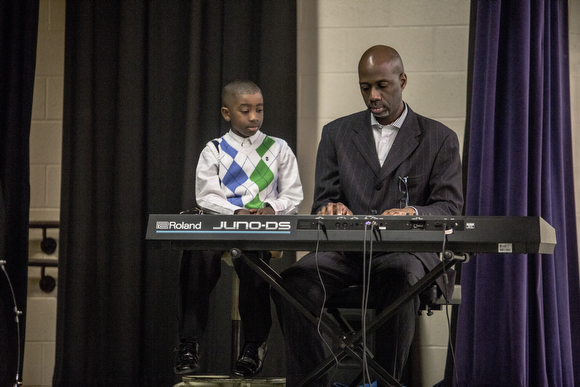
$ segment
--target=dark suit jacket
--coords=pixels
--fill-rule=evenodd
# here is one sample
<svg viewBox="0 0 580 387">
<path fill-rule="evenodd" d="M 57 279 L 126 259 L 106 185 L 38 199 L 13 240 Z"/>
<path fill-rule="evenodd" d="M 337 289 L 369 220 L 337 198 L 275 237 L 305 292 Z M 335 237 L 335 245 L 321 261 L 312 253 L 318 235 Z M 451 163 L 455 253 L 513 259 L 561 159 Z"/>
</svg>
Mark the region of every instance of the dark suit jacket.
<svg viewBox="0 0 580 387">
<path fill-rule="evenodd" d="M 409 204 L 417 209 L 420 215 L 460 215 L 463 207 L 462 174 L 457 134 L 441 123 L 414 113 L 409 106 L 407 116 L 382 167 L 379 163 L 371 126 L 371 113 L 367 110 L 340 118 L 324 126 L 319 145 L 316 162 L 314 199 L 312 213 L 316 214 L 321 207 L 330 202 L 342 202 L 356 215 L 379 215 L 387 209 L 398 208 L 402 195 L 398 186 L 399 177 L 408 177 Z M 428 269 L 435 267 L 439 261 L 436 254 L 416 254 Z"/>
</svg>

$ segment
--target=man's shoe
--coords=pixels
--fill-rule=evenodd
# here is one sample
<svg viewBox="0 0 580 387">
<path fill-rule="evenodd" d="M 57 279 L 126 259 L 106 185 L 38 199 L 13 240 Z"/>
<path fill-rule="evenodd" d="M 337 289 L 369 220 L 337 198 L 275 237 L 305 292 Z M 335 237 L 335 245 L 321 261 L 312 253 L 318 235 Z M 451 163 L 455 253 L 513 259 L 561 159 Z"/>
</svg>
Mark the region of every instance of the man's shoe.
<svg viewBox="0 0 580 387">
<path fill-rule="evenodd" d="M 198 342 L 194 340 L 186 340 L 188 341 L 181 342 L 176 350 L 176 355 L 174 369 L 175 374 L 183 375 L 188 374 L 192 374 L 196 372 L 200 369 L 198 352 L 199 348 Z"/>
<path fill-rule="evenodd" d="M 267 353 L 267 346 L 265 342 L 261 344 L 249 342 L 250 343 L 245 343 L 244 347 L 233 371 L 234 375 L 242 377 L 250 377 L 259 374 L 263 366 L 264 359 Z"/>
</svg>

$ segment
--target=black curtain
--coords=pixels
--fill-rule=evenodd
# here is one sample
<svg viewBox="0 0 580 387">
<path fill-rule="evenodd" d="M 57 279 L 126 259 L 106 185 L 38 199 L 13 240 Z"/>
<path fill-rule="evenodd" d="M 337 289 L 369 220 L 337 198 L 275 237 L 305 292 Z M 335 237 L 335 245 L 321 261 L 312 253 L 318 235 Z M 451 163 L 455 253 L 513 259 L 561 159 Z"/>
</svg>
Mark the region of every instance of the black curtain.
<svg viewBox="0 0 580 387">
<path fill-rule="evenodd" d="M 253 79 L 262 89 L 265 101 L 264 132 L 286 139 L 295 150 L 296 140 L 296 5 L 294 0 L 206 1 L 161 0 L 136 2 L 115 0 L 94 2 L 68 1 L 66 7 L 64 105 L 58 310 L 54 386 L 169 386 L 177 380 L 172 372 L 176 331 L 176 299 L 179 252 L 152 250 L 144 240 L 147 217 L 149 213 L 175 213 L 194 205 L 194 181 L 197 158 L 206 142 L 225 133 L 226 127 L 219 112 L 221 87 L 235 78 Z M 230 273 L 225 266 L 221 282 L 216 290 L 215 301 L 202 359 L 206 372 L 229 374 Z M 269 355 L 269 365 L 283 364 L 275 353 Z M 264 370 L 279 374 L 282 369 Z"/>
<path fill-rule="evenodd" d="M 462 303 L 458 314 L 455 382 L 456 386 L 577 386 L 580 382 L 580 296 L 570 109 L 568 26 L 568 2 L 564 0 L 487 1 L 472 0 L 472 44 L 470 48 L 473 78 L 470 92 L 471 106 L 465 148 L 469 153 L 467 177 L 466 215 L 486 215 L 541 216 L 556 229 L 557 244 L 553 254 L 479 254 L 462 268 Z"/>
<path fill-rule="evenodd" d="M 0 386 L 13 386 L 17 379 L 21 380 L 26 318 L 25 314 L 20 315 L 17 323 L 15 308 L 21 312 L 26 312 L 28 267 L 28 230 L 30 191 L 29 180 L 29 142 L 35 68 L 39 5 L 38 0 L 22 1 L 0 0 L 0 258 L 2 270 L 0 274 Z"/>
</svg>

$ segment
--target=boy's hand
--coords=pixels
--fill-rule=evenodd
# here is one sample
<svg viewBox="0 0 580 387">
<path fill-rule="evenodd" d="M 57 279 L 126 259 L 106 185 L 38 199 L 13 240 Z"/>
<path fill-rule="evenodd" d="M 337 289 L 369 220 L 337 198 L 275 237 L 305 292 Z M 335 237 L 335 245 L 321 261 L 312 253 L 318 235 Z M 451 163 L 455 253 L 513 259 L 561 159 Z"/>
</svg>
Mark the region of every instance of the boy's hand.
<svg viewBox="0 0 580 387">
<path fill-rule="evenodd" d="M 265 208 L 254 209 L 250 210 L 250 213 L 254 214 L 263 215 L 271 215 L 275 214 L 275 210 L 271 207 L 263 207 Z"/>
</svg>

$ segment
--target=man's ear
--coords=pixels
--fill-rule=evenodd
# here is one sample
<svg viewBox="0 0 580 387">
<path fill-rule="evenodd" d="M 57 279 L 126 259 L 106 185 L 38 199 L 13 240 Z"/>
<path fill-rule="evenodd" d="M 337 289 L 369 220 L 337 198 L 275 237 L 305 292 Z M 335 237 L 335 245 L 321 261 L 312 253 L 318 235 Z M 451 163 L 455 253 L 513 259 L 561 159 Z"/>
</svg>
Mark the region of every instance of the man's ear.
<svg viewBox="0 0 580 387">
<path fill-rule="evenodd" d="M 401 73 L 400 78 L 401 89 L 403 90 L 406 86 L 407 82 L 407 77 L 406 73 Z"/>
<path fill-rule="evenodd" d="M 228 108 L 226 107 L 222 107 L 221 109 L 221 113 L 224 118 L 226 121 L 230 121 L 230 113 Z"/>
</svg>

